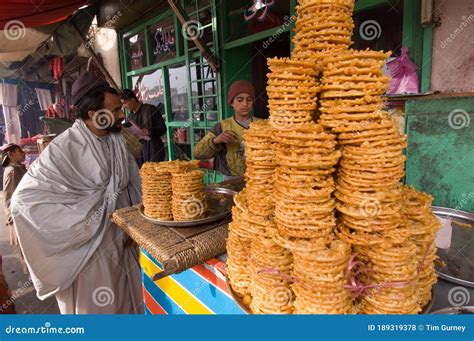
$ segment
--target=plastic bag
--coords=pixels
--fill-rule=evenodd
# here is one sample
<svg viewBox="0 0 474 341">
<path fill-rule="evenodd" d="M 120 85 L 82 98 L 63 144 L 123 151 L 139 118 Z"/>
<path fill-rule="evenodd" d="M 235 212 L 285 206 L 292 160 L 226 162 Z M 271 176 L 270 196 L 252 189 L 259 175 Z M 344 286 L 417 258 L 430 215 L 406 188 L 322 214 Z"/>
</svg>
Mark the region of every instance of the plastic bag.
<svg viewBox="0 0 474 341">
<path fill-rule="evenodd" d="M 417 71 L 417 65 L 410 60 L 408 53 L 408 48 L 404 47 L 401 49 L 401 53 L 400 57 L 398 57 L 387 63 L 387 68 L 390 76 L 392 77 L 387 94 L 396 94 L 419 93 L 419 85 Z"/>
</svg>

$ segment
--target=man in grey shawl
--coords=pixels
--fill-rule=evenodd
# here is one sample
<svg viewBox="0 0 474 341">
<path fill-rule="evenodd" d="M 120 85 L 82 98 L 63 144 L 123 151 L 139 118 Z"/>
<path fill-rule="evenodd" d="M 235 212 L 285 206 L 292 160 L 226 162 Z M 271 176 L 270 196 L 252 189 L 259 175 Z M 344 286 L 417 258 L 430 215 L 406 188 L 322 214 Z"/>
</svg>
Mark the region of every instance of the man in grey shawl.
<svg viewBox="0 0 474 341">
<path fill-rule="evenodd" d="M 106 83 L 87 71 L 73 85 L 73 101 L 77 108 L 77 119 L 73 126 L 52 141 L 30 168 L 15 191 L 11 201 L 13 221 L 38 297 L 43 300 L 55 294 L 61 314 L 88 314 L 143 313 L 143 303 L 141 289 L 141 279 L 136 248 L 132 246 L 129 239 L 111 220 L 111 214 L 117 209 L 133 205 L 141 201 L 141 186 L 137 165 L 127 148 L 126 143 L 120 131 L 124 116 L 119 94 Z"/>
</svg>

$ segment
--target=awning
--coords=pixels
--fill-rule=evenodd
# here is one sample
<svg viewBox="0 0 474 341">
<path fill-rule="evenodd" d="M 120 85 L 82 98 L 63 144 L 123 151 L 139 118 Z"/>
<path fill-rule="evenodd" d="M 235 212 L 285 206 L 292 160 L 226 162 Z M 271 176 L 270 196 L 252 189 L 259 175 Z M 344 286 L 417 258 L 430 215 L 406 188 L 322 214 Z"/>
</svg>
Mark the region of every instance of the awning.
<svg viewBox="0 0 474 341">
<path fill-rule="evenodd" d="M 58 24 L 52 24 L 47 26 L 38 28 L 28 28 L 13 30 L 4 30 L 0 31 L 0 62 L 9 62 L 20 61 L 35 51 L 41 43 L 48 39 L 53 32 L 57 28 Z"/>
<path fill-rule="evenodd" d="M 25 28 L 30 27 L 45 26 L 60 22 L 66 19 L 75 11 L 80 7 L 88 3 L 87 1 L 81 0 L 4 0 L 0 2 L 0 26 L 2 30 L 7 30 L 10 25 L 21 25 Z"/>
<path fill-rule="evenodd" d="M 93 19 L 97 12 L 97 7 L 93 6 L 77 10 L 85 1 L 69 0 L 64 2 L 54 1 L 43 1 L 40 9 L 50 9 L 48 16 L 46 12 L 34 14 L 35 10 L 34 4 L 40 0 L 20 0 L 0 2 L 0 20 L 10 19 L 9 23 L 4 26 L 4 30 L 0 31 L 0 79 L 10 77 L 34 81 L 50 81 L 51 75 L 49 68 L 49 61 L 56 56 L 69 56 L 77 54 L 77 49 L 81 43 L 74 28 L 71 24 L 72 19 L 82 34 L 86 35 Z M 28 27 L 22 21 L 13 18 L 22 18 L 27 23 L 51 22 L 45 26 Z M 20 3 L 18 10 L 13 11 L 11 6 L 16 2 Z M 25 15 L 27 6 L 31 11 L 30 15 Z M 4 13 L 10 7 L 10 16 Z M 60 18 L 64 21 L 57 22 Z M 69 11 L 66 16 L 66 9 Z M 60 8 L 58 4 L 63 4 Z M 25 3 L 28 1 L 29 6 Z"/>
</svg>

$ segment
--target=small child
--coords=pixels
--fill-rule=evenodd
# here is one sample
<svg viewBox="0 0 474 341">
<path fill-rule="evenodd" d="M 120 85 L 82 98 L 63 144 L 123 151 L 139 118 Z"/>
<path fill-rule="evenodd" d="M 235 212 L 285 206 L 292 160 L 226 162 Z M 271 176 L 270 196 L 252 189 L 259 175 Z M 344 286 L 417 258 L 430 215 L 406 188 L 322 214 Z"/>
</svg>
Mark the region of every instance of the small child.
<svg viewBox="0 0 474 341">
<path fill-rule="evenodd" d="M 4 205 L 7 216 L 7 222 L 6 224 L 10 231 L 10 245 L 18 245 L 16 234 L 13 224 L 13 221 L 10 208 L 10 200 L 17 186 L 26 172 L 25 166 L 21 163 L 25 160 L 25 153 L 19 145 L 11 143 L 4 146 L 0 149 L 2 153 L 1 164 L 4 168 L 3 183 L 3 187 Z"/>
</svg>

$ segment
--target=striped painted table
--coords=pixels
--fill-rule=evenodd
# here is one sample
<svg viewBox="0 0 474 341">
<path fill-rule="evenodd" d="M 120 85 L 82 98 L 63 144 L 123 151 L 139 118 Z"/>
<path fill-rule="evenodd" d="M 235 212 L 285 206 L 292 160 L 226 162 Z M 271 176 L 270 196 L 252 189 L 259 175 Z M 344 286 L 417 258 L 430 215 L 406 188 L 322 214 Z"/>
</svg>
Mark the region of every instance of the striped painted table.
<svg viewBox="0 0 474 341">
<path fill-rule="evenodd" d="M 185 271 L 179 274 L 169 276 L 156 281 L 152 281 L 152 276 L 162 270 L 162 265 L 158 262 L 142 248 L 140 254 L 140 261 L 142 272 L 142 283 L 145 305 L 145 314 L 245 314 L 245 311 L 237 304 L 228 290 L 225 278 L 216 268 L 220 261 L 216 259 L 212 259 Z"/>
</svg>

